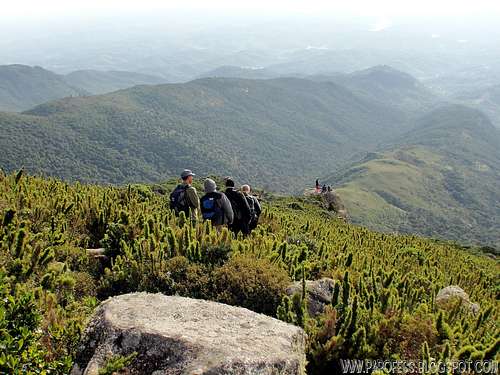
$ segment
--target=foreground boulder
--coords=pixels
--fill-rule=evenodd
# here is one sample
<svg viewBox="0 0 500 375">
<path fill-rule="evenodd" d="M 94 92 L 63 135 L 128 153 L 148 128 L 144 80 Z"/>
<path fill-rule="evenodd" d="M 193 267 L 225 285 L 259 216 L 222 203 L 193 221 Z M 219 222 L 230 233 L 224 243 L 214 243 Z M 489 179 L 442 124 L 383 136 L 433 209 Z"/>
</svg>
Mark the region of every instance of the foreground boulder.
<svg viewBox="0 0 500 375">
<path fill-rule="evenodd" d="M 246 309 L 208 301 L 159 294 L 133 293 L 110 298 L 98 307 L 87 328 L 78 352 L 72 374 L 97 375 L 111 357 L 118 355 L 124 356 L 137 352 L 136 358 L 125 368 L 127 374 L 197 374 L 305 374 L 305 334 L 302 329 L 261 314 Z"/>
<path fill-rule="evenodd" d="M 307 305 L 309 316 L 316 317 L 324 312 L 326 306 L 331 304 L 335 283 L 333 279 L 327 278 L 323 278 L 321 279 L 312 281 L 308 280 L 306 281 Z M 296 281 L 287 288 L 286 291 L 287 295 L 292 296 L 296 293 L 302 293 L 302 281 Z"/>
</svg>

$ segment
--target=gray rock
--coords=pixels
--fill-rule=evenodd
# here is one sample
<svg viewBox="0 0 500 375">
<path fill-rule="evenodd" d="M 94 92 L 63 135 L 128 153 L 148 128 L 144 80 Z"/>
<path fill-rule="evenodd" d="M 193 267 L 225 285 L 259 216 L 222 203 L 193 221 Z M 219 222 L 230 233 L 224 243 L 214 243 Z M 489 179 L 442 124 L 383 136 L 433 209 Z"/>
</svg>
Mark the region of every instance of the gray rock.
<svg viewBox="0 0 500 375">
<path fill-rule="evenodd" d="M 305 374 L 305 346 L 306 336 L 303 330 L 270 317 L 241 308 L 208 301 L 159 294 L 133 293 L 110 298 L 98 307 L 86 329 L 83 339 L 78 351 L 72 374 L 96 375 L 111 357 L 117 355 L 127 355 L 137 351 L 137 356 L 126 369 L 128 374 L 152 374 L 156 375 L 199 374 Z"/>
<path fill-rule="evenodd" d="M 455 300 L 460 300 L 462 304 L 468 308 L 473 314 L 477 314 L 479 312 L 480 308 L 479 304 L 471 302 L 467 293 L 460 287 L 455 285 L 451 285 L 441 289 L 436 296 L 435 301 L 436 305 L 440 307 L 447 307 L 447 305 Z"/>
<path fill-rule="evenodd" d="M 324 312 L 325 306 L 330 304 L 333 296 L 334 287 L 335 283 L 333 279 L 327 278 L 324 278 L 312 281 L 308 280 L 306 281 L 307 301 L 308 312 L 311 317 L 316 317 Z M 286 290 L 287 295 L 291 296 L 296 293 L 302 293 L 302 281 L 297 281 L 290 285 Z"/>
</svg>

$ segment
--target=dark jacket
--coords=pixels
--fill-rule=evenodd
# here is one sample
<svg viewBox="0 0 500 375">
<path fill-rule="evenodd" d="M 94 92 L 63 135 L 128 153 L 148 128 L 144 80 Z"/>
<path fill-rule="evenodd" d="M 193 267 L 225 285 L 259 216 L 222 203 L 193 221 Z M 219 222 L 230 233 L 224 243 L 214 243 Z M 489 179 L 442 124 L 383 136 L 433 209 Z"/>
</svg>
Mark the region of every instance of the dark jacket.
<svg viewBox="0 0 500 375">
<path fill-rule="evenodd" d="M 243 231 L 244 233 L 248 232 L 248 225 L 251 220 L 251 213 L 250 208 L 246 199 L 244 195 L 233 187 L 228 187 L 225 192 L 225 193 L 231 204 L 234 215 L 234 218 L 232 226 L 235 231 Z"/>
</svg>

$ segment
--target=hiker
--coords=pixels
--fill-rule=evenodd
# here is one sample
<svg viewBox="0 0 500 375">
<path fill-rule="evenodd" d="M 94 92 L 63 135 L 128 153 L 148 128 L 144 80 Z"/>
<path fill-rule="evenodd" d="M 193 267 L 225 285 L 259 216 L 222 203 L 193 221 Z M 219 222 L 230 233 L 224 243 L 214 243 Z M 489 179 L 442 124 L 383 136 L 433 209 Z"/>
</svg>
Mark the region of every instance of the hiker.
<svg viewBox="0 0 500 375">
<path fill-rule="evenodd" d="M 176 212 L 174 213 L 178 216 L 181 212 L 185 212 L 187 218 L 190 213 L 192 222 L 196 221 L 198 208 L 200 201 L 196 189 L 192 186 L 193 178 L 196 175 L 190 170 L 186 169 L 181 174 L 182 183 L 177 186 L 170 195 L 170 208 Z"/>
<path fill-rule="evenodd" d="M 251 219 L 249 225 L 249 233 L 257 227 L 259 219 L 261 212 L 261 207 L 257 197 L 251 195 L 251 189 L 249 185 L 242 185 L 241 190 L 245 197 L 249 206 L 250 210 L 250 215 Z"/>
<path fill-rule="evenodd" d="M 318 179 L 316 179 L 315 187 L 316 191 L 316 193 L 320 193 L 321 187 L 320 189 L 320 184 Z"/>
<path fill-rule="evenodd" d="M 331 185 L 328 185 L 327 187 L 327 191 L 330 192 L 332 192 L 332 188 Z"/>
<path fill-rule="evenodd" d="M 217 187 L 215 181 L 207 177 L 204 182 L 204 187 L 205 195 L 200 200 L 200 207 L 202 216 L 204 220 L 210 220 L 217 229 L 220 229 L 222 225 L 228 224 L 229 226 L 233 221 L 233 212 L 230 201 L 225 194 L 221 192 L 217 192 Z"/>
<path fill-rule="evenodd" d="M 326 193 L 327 189 L 326 184 L 323 184 L 321 191 L 321 193 Z"/>
<path fill-rule="evenodd" d="M 228 228 L 236 234 L 241 232 L 245 235 L 249 234 L 249 225 L 251 218 L 250 208 L 246 199 L 243 194 L 239 191 L 235 189 L 235 185 L 234 180 L 230 178 L 226 178 L 225 181 L 226 190 L 225 193 L 231 204 L 234 215 L 233 222 Z"/>
</svg>

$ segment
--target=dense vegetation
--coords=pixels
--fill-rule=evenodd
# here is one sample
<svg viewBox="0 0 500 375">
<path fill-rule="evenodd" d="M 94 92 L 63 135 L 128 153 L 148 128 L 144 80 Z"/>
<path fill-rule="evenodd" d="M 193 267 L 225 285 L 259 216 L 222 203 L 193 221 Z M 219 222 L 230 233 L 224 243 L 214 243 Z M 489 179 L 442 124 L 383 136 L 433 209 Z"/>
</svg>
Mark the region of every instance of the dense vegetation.
<svg viewBox="0 0 500 375">
<path fill-rule="evenodd" d="M 273 80 L 219 79 L 199 80 L 177 85 L 141 86 L 100 96 L 66 99 L 41 105 L 22 115 L 0 114 L 1 133 L 0 146 L 4 151 L 0 156 L 0 165 L 9 172 L 24 166 L 30 172 L 43 173 L 71 180 L 105 183 L 118 183 L 144 181 L 155 181 L 174 176 L 187 165 L 201 174 L 215 173 L 219 175 L 229 174 L 277 191 L 295 191 L 314 181 L 322 171 L 331 171 L 355 155 L 374 148 L 379 142 L 402 132 L 408 124 L 400 111 L 354 94 L 343 87 L 330 82 L 315 82 L 303 79 L 285 78 Z"/>
<path fill-rule="evenodd" d="M 0 166 L 9 173 L 24 166 L 29 172 L 92 183 L 112 183 L 157 182 L 176 175 L 187 166 L 202 174 L 232 175 L 276 192 L 300 193 L 317 178 L 340 189 L 354 222 L 379 230 L 412 233 L 497 246 L 499 242 L 500 135 L 482 113 L 460 106 L 439 104 L 440 100 L 411 76 L 386 66 L 378 66 L 351 74 L 317 75 L 307 79 L 287 78 L 256 80 L 229 78 L 202 79 L 184 84 L 135 87 L 105 95 L 65 99 L 41 105 L 23 114 L 0 113 Z M 147 77 L 120 72 L 81 71 L 69 76 L 88 85 L 124 84 Z M 239 72 L 225 67 L 220 74 Z M 363 158 L 369 151 L 378 153 Z"/>
<path fill-rule="evenodd" d="M 87 93 L 83 90 L 72 86 L 65 81 L 63 77 L 40 67 L 31 67 L 17 64 L 0 66 L 0 111 L 21 111 L 29 109 L 35 106 L 48 101 L 65 97 L 77 96 Z"/>
<path fill-rule="evenodd" d="M 315 198 L 266 198 L 261 223 L 251 237 L 235 238 L 225 229 L 218 232 L 207 223 L 192 224 L 183 216 L 176 219 L 168 209 L 167 201 L 162 194 L 172 185 L 154 186 L 135 185 L 118 188 L 65 183 L 57 180 L 31 177 L 19 173 L 6 176 L 0 174 L 0 286 L 0 343 L 3 349 L 0 355 L 0 373 L 67 373 L 86 319 L 100 300 L 112 295 L 134 291 L 172 293 L 244 306 L 303 326 L 309 334 L 308 352 L 309 374 L 338 373 L 338 358 L 448 359 L 453 358 L 489 359 L 497 355 L 499 340 L 499 266 L 497 261 L 448 244 L 411 236 L 399 236 L 379 233 L 343 223 L 322 208 L 321 202 Z M 307 317 L 303 296 L 283 297 L 284 289 L 291 280 L 316 279 L 325 276 L 337 280 L 334 296 L 326 313 L 316 319 Z M 481 308 L 476 316 L 463 305 L 455 303 L 437 309 L 433 301 L 439 289 L 450 284 L 460 285 Z M 109 259 L 105 261 L 86 256 L 85 248 L 103 246 Z M 116 368 L 121 360 L 112 358 L 110 368 Z"/>
<path fill-rule="evenodd" d="M 326 180 L 340 187 L 339 191 L 354 221 L 377 230 L 405 232 L 458 240 L 470 243 L 479 243 L 500 248 L 500 134 L 483 114 L 478 111 L 459 106 L 447 106 L 434 111 L 420 119 L 417 126 L 396 142 L 397 146 L 391 146 L 380 152 L 371 154 L 364 160 Z"/>
</svg>

